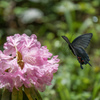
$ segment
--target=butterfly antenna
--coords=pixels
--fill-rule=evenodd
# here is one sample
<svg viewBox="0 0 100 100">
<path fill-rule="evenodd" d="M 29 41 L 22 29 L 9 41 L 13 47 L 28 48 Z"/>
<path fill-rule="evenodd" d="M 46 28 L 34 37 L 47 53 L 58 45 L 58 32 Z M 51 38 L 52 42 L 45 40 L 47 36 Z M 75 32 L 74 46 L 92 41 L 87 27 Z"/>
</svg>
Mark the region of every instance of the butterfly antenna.
<svg viewBox="0 0 100 100">
<path fill-rule="evenodd" d="M 92 66 L 88 61 L 88 63 L 92 68 Z"/>
</svg>

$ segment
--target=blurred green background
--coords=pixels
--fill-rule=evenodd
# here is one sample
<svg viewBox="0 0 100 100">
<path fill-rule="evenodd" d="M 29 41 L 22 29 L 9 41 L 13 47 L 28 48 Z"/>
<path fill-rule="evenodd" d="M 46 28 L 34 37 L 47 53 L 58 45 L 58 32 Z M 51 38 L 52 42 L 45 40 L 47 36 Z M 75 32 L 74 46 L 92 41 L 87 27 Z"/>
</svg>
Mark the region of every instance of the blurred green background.
<svg viewBox="0 0 100 100">
<path fill-rule="evenodd" d="M 52 82 L 52 85 L 47 87 L 45 91 L 46 92 L 41 93 L 43 100 L 100 100 L 100 0 L 0 0 L 0 49 L 3 50 L 3 45 L 6 40 L 6 36 L 13 35 L 17 33 L 21 34 L 26 33 L 27 35 L 36 34 L 38 38 L 42 45 L 46 45 L 50 52 L 51 52 L 55 55 L 59 55 L 60 62 L 59 64 L 59 68 L 58 72 L 54 74 L 54 78 Z M 86 50 L 91 60 L 92 68 L 88 65 L 84 65 L 82 70 L 76 58 L 70 51 L 67 44 L 61 37 L 63 35 L 67 36 L 69 39 L 71 41 L 78 36 L 86 33 L 93 33 L 93 37 L 91 41 L 91 42 Z"/>
</svg>

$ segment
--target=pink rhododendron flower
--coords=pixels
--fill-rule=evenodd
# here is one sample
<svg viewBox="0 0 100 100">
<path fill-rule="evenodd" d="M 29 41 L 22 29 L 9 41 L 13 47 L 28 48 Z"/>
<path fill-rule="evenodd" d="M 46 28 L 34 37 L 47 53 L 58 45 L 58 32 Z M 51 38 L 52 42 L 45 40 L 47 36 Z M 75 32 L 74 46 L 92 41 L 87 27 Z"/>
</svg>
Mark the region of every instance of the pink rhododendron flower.
<svg viewBox="0 0 100 100">
<path fill-rule="evenodd" d="M 38 90 L 43 91 L 45 90 L 46 85 L 51 85 L 51 82 L 53 78 L 53 73 L 55 73 L 58 69 L 59 64 L 57 64 L 59 61 L 58 56 L 53 56 L 52 58 L 52 55 L 48 50 L 46 46 L 41 46 L 40 42 L 37 41 L 37 37 L 34 34 L 30 36 L 30 37 L 25 34 L 22 35 L 18 34 L 13 35 L 15 36 L 11 36 L 7 37 L 7 41 L 4 45 L 4 52 L 0 51 L 0 88 L 2 88 L 4 87 L 10 90 L 11 92 L 14 87 L 17 89 L 23 85 L 26 87 L 31 87 L 33 84 Z M 49 58 L 50 60 L 47 59 Z"/>
</svg>

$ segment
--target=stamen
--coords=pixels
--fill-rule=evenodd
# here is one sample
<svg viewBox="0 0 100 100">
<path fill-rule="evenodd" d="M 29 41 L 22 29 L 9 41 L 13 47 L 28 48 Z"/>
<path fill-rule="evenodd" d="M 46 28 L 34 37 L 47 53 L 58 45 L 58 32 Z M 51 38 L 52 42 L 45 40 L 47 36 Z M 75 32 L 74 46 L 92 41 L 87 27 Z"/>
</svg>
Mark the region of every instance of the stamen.
<svg viewBox="0 0 100 100">
<path fill-rule="evenodd" d="M 23 69 L 24 65 L 24 62 L 23 62 L 21 53 L 20 53 L 18 50 L 16 54 L 17 60 L 17 62 L 21 69 Z"/>
</svg>

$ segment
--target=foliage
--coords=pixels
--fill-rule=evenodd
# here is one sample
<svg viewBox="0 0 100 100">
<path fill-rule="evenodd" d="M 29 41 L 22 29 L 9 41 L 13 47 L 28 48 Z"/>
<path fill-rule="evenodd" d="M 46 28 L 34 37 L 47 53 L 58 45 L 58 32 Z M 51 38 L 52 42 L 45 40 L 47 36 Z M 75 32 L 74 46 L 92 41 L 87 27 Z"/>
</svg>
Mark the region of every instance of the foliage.
<svg viewBox="0 0 100 100">
<path fill-rule="evenodd" d="M 100 87 L 100 56 L 100 49 L 99 45 L 100 41 L 100 11 L 100 1 L 98 0 L 45 0 L 27 0 L 29 1 L 23 0 L 1 0 L 0 3 L 0 45 L 1 43 L 0 49 L 2 49 L 2 46 L 6 39 L 5 39 L 8 35 L 12 35 L 18 33 L 23 34 L 21 33 L 26 33 L 27 35 L 36 34 L 38 38 L 39 41 L 41 41 L 42 45 L 46 45 L 49 50 L 54 54 L 58 54 L 61 61 L 60 62 L 60 66 L 58 72 L 54 75 L 54 79 L 52 82 L 52 86 L 48 87 L 45 91 L 46 92 L 41 93 L 43 100 L 96 100 L 100 100 L 100 91 L 99 93 Z M 77 61 L 75 56 L 72 55 L 68 48 L 68 46 L 65 42 L 61 37 L 62 35 L 66 35 L 70 40 L 71 41 L 76 37 L 80 35 L 86 33 L 93 33 L 93 37 L 89 46 L 87 49 L 87 51 L 90 57 L 92 66 L 84 65 L 84 69 L 82 70 L 79 65 L 78 61 Z"/>
</svg>

